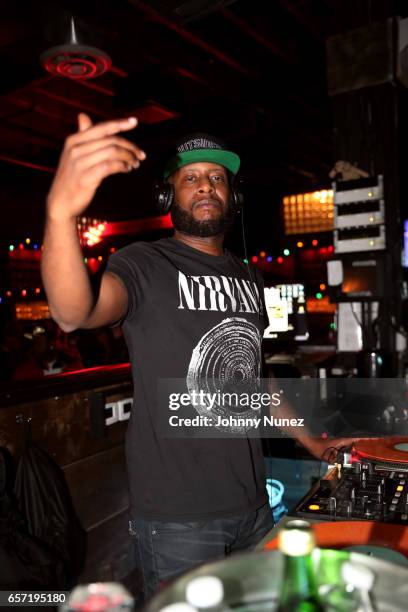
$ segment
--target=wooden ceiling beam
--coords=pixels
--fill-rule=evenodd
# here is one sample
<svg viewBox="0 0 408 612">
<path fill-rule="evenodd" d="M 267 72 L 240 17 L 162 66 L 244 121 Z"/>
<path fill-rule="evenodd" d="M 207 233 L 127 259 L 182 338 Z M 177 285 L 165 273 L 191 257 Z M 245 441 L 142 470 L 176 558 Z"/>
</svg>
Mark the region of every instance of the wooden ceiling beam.
<svg viewBox="0 0 408 612">
<path fill-rule="evenodd" d="M 204 40 L 151 7 L 147 3 L 140 0 L 130 0 L 131 4 L 145 13 L 151 20 L 161 24 L 174 32 L 186 41 L 211 55 L 216 59 L 230 68 L 242 74 L 248 78 L 254 79 L 259 76 L 257 72 L 245 67 L 232 57 Z"/>
<path fill-rule="evenodd" d="M 224 18 L 247 35 L 280 59 L 288 63 L 295 63 L 296 59 L 293 54 L 277 45 L 274 41 L 269 38 L 267 38 L 261 34 L 245 20 L 237 15 L 232 10 L 224 8 L 220 11 Z"/>
</svg>

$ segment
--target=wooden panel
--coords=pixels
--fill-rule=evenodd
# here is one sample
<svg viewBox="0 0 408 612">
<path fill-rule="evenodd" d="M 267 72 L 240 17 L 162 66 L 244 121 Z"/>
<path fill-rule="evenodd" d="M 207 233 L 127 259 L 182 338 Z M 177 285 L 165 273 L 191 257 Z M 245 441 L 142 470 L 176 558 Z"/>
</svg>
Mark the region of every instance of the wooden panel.
<svg viewBox="0 0 408 612">
<path fill-rule="evenodd" d="M 88 531 L 110 517 L 126 510 L 129 504 L 125 459 L 123 444 L 74 463 L 64 469 L 65 477 L 69 487 L 74 505 L 83 527 Z"/>
<path fill-rule="evenodd" d="M 24 428 L 16 422 L 16 418 L 19 414 L 31 419 L 32 432 L 34 442 L 49 453 L 59 465 L 63 466 L 87 456 L 122 443 L 127 426 L 127 421 L 115 423 L 107 428 L 105 438 L 95 438 L 92 432 L 89 414 L 89 390 L 67 395 L 53 397 L 34 402 L 5 407 L 0 410 L 0 445 L 8 448 L 16 458 L 20 454 L 24 440 Z M 94 391 L 102 391 L 109 400 L 125 397 L 131 397 L 129 386 L 125 384 L 125 392 L 121 392 L 120 387 L 116 386 L 100 387 Z"/>
</svg>

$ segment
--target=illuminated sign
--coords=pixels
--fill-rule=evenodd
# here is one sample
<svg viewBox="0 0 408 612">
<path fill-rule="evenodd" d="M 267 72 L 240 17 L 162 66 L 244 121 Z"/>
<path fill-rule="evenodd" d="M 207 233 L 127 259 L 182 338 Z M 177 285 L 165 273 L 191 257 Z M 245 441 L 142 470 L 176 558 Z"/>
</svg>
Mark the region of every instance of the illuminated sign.
<svg viewBox="0 0 408 612">
<path fill-rule="evenodd" d="M 286 235 L 331 231 L 334 229 L 334 215 L 333 190 L 321 190 L 315 192 L 286 196 L 283 199 L 283 215 Z"/>
<path fill-rule="evenodd" d="M 36 320 L 47 319 L 51 318 L 48 303 L 44 301 L 35 301 L 31 302 L 16 302 L 15 307 L 16 319 L 23 320 Z"/>
</svg>

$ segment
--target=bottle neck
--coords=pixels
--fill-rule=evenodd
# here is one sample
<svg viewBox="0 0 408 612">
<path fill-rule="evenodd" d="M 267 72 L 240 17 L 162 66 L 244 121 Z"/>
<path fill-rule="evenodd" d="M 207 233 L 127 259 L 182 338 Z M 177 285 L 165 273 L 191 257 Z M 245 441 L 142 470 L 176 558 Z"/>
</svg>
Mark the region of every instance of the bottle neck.
<svg viewBox="0 0 408 612">
<path fill-rule="evenodd" d="M 319 596 L 314 574 L 312 559 L 310 554 L 302 556 L 284 556 L 284 583 L 282 587 L 279 605 L 279 612 L 319 612 L 323 611 Z"/>
</svg>

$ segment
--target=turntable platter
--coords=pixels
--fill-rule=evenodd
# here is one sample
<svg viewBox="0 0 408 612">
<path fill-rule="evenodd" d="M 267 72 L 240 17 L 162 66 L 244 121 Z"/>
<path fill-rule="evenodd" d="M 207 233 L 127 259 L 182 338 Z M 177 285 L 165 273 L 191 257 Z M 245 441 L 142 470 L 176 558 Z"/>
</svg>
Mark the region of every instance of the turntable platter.
<svg viewBox="0 0 408 612">
<path fill-rule="evenodd" d="M 361 439 L 355 443 L 355 451 L 359 458 L 374 461 L 383 462 L 404 463 L 408 463 L 408 437 L 386 437 L 388 438 L 368 439 Z"/>
</svg>

